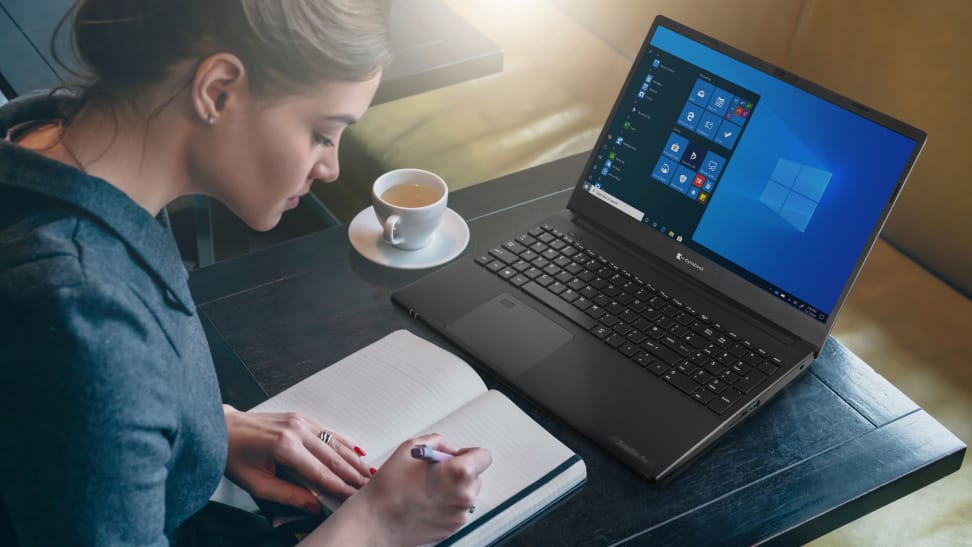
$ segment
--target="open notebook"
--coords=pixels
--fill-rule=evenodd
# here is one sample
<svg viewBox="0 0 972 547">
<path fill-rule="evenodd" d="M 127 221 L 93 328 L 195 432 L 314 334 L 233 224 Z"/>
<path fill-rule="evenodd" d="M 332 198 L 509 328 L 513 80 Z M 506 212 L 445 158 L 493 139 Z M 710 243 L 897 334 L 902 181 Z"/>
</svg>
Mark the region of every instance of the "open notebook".
<svg viewBox="0 0 972 547">
<path fill-rule="evenodd" d="M 490 449 L 494 463 L 482 474 L 483 486 L 467 524 L 442 545 L 483 545 L 499 540 L 578 488 L 586 481 L 586 467 L 582 459 L 528 416 L 499 391 L 488 390 L 476 371 L 456 356 L 407 331 L 401 329 L 356 352 L 253 408 L 251 412 L 296 411 L 351 439 L 368 452 L 367 461 L 376 468 L 405 440 L 424 433 L 439 432 L 455 447 L 480 446 Z M 322 497 L 322 502 L 333 511 L 338 501 Z"/>
</svg>

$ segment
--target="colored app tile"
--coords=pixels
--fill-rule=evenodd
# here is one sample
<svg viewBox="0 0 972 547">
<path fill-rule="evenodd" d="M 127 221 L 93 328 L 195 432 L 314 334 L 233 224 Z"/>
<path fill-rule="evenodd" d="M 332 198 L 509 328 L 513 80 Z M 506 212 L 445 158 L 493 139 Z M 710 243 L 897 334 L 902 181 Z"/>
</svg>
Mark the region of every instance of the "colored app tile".
<svg viewBox="0 0 972 547">
<path fill-rule="evenodd" d="M 679 166 L 669 184 L 672 188 L 682 193 L 686 193 L 689 187 L 691 187 L 691 183 L 695 173 L 691 170 L 683 166 Z"/>
<path fill-rule="evenodd" d="M 702 190 L 705 192 L 711 193 L 714 188 L 715 183 L 714 181 L 710 179 L 705 179 L 707 180 L 703 183 Z"/>
<path fill-rule="evenodd" d="M 700 174 L 696 174 L 692 182 L 692 185 L 698 188 L 702 188 L 705 182 L 706 182 L 706 178 L 702 175 Z"/>
<path fill-rule="evenodd" d="M 726 159 L 719 155 L 711 151 L 709 151 L 701 163 L 700 172 L 710 179 L 714 180 L 718 179 L 726 162 Z"/>
<path fill-rule="evenodd" d="M 699 202 L 704 203 L 708 201 L 709 195 L 708 193 L 704 192 L 700 192 L 700 193 L 697 199 Z"/>
<path fill-rule="evenodd" d="M 694 186 L 690 186 L 687 191 L 686 194 L 689 198 L 696 199 L 700 193 L 700 189 Z"/>
<path fill-rule="evenodd" d="M 728 120 L 724 120 L 716 134 L 715 138 L 715 142 L 731 150 L 734 146 L 741 130 L 741 127 Z"/>
<path fill-rule="evenodd" d="M 728 109 L 733 98 L 733 95 L 720 88 L 716 88 L 713 93 L 710 101 L 706 109 L 714 113 L 718 116 L 724 116 Z"/>
<path fill-rule="evenodd" d="M 689 96 L 689 101 L 695 103 L 704 108 L 708 105 L 715 90 L 715 86 L 698 78 Z"/>
<path fill-rule="evenodd" d="M 702 115 L 703 108 L 695 103 L 687 102 L 677 121 L 678 124 L 693 131 L 699 122 Z"/>
<path fill-rule="evenodd" d="M 694 171 L 698 170 L 703 158 L 706 153 L 706 149 L 696 142 L 690 142 L 686 148 L 681 160 L 681 164 L 688 167 Z"/>
<path fill-rule="evenodd" d="M 672 132 L 663 150 L 664 155 L 676 161 L 680 160 L 688 144 L 688 139 Z"/>
<path fill-rule="evenodd" d="M 662 156 L 657 163 L 651 175 L 652 178 L 667 185 L 672 177 L 677 167 L 677 163 L 669 158 Z"/>
<path fill-rule="evenodd" d="M 720 117 L 711 112 L 704 112 L 700 121 L 696 128 L 697 133 L 709 139 L 714 139 L 715 134 L 721 123 Z"/>
</svg>

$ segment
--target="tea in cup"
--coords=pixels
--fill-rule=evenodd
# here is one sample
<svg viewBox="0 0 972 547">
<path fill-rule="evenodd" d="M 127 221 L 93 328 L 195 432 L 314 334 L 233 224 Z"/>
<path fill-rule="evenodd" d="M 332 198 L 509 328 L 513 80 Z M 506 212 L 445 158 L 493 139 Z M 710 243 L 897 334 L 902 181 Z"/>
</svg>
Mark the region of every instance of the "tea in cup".
<svg viewBox="0 0 972 547">
<path fill-rule="evenodd" d="M 447 206 L 448 188 L 444 180 L 436 174 L 421 169 L 405 168 L 388 172 L 377 178 L 373 186 L 372 196 L 375 214 L 383 228 L 383 241 L 402 250 L 417 250 L 427 246 L 440 223 Z"/>
</svg>

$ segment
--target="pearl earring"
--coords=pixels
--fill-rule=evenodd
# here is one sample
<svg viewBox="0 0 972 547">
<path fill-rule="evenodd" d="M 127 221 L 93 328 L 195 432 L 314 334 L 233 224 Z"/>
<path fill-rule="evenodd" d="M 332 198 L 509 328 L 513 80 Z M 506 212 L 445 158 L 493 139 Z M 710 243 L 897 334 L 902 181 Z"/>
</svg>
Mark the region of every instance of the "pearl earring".
<svg viewBox="0 0 972 547">
<path fill-rule="evenodd" d="M 206 121 L 207 125 L 212 126 L 214 125 L 216 120 L 214 115 L 210 114 L 207 119 Z"/>
</svg>

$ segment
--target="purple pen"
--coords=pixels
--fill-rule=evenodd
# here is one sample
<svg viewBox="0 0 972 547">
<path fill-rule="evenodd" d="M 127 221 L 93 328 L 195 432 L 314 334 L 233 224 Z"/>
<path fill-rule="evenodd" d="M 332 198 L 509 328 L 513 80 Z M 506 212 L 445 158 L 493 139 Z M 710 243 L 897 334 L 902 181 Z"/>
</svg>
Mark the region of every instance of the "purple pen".
<svg viewBox="0 0 972 547">
<path fill-rule="evenodd" d="M 424 444 L 415 445 L 411 450 L 411 456 L 414 458 L 423 460 L 429 462 L 443 462 L 453 458 L 453 455 L 436 450 Z"/>
</svg>

